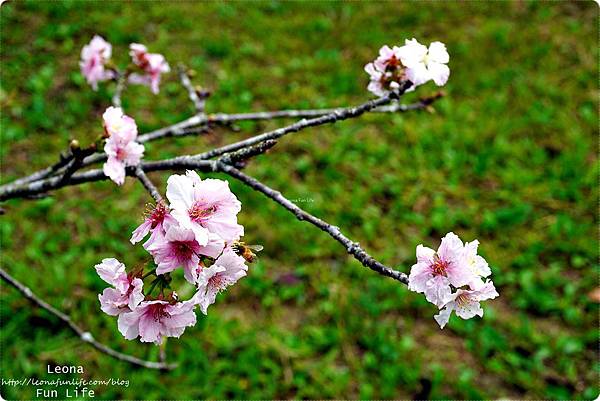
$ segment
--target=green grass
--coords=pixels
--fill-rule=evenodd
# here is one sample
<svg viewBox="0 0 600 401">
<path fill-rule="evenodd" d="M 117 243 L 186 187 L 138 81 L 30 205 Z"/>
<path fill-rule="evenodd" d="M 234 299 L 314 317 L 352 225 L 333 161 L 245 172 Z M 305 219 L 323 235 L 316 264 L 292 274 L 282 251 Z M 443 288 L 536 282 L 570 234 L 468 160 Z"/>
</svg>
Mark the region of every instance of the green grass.
<svg viewBox="0 0 600 401">
<path fill-rule="evenodd" d="M 246 170 L 291 198 L 311 199 L 300 206 L 338 226 L 384 263 L 409 271 L 417 243 L 437 246 L 440 237 L 452 230 L 468 241 L 478 237 L 501 296 L 485 305 L 485 318 L 463 321 L 454 317 L 442 332 L 433 319 L 434 307 L 402 285 L 365 269 L 325 234 L 233 180 L 230 185 L 244 205 L 239 219 L 246 227 L 246 241 L 265 245 L 259 262 L 239 284 L 220 296 L 206 317 L 177 340 L 168 341 L 169 358 L 182 366 L 170 374 L 144 370 L 115 360 L 83 344 L 46 312 L 34 307 L 5 284 L 0 292 L 2 378 L 47 377 L 46 364 L 83 365 L 86 373 L 69 377 L 130 379 L 129 387 L 95 387 L 97 399 L 285 398 L 595 398 L 598 394 L 598 306 L 588 294 L 598 286 L 598 119 L 598 8 L 593 2 L 502 2 L 492 3 L 392 2 L 124 3 L 120 2 L 7 2 L 0 10 L 2 67 L 0 73 L 2 183 L 51 164 L 71 137 L 88 144 L 101 130 L 100 115 L 110 102 L 113 83 L 92 92 L 78 71 L 79 50 L 97 32 L 113 44 L 114 59 L 126 64 L 128 43 L 141 42 L 164 54 L 173 67 L 182 60 L 198 71 L 194 81 L 212 90 L 209 112 L 233 112 L 294 107 L 326 107 L 358 104 L 369 97 L 363 65 L 374 58 L 380 46 L 414 36 L 423 42 L 443 40 L 449 48 L 452 74 L 434 114 L 371 115 L 285 137 L 268 156 L 257 157 Z M 0 221 L 3 267 L 112 347 L 142 357 L 157 358 L 157 347 L 124 340 L 116 329 L 116 319 L 100 313 L 97 296 L 104 286 L 92 267 L 104 257 L 117 257 L 131 267 L 146 256 L 141 246 L 132 247 L 127 240 L 149 198 L 137 182 L 129 179 L 122 188 L 107 181 L 59 190 L 48 199 L 8 201 Z M 194 111 L 174 73 L 166 77 L 157 97 L 143 87 L 128 88 L 123 99 L 125 111 L 136 118 L 142 132 L 183 119 Z M 184 138 L 147 144 L 145 157 L 153 159 L 200 151 L 282 125 L 284 121 L 241 124 L 241 132 L 218 130 L 206 137 Z M 36 395 L 33 387 L 1 387 L 6 399 L 30 399 Z M 407 97 L 407 101 L 438 90 L 430 83 Z M 151 175 L 163 191 L 168 173 Z M 292 274 L 298 279 L 292 285 L 281 279 Z"/>
</svg>

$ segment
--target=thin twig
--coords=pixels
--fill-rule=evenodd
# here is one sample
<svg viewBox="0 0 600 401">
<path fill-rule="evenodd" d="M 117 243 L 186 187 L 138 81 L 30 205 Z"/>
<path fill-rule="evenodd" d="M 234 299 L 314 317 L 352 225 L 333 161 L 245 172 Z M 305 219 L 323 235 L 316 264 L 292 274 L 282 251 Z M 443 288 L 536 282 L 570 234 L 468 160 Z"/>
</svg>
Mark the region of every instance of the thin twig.
<svg viewBox="0 0 600 401">
<path fill-rule="evenodd" d="M 234 165 L 245 162 L 248 159 L 260 154 L 264 153 L 271 148 L 276 145 L 277 141 L 275 140 L 268 140 L 249 147 L 243 148 L 235 152 L 225 154 L 219 158 L 219 162 L 220 161 L 227 164 Z"/>
<path fill-rule="evenodd" d="M 150 194 L 158 204 L 158 202 L 162 201 L 162 197 L 160 193 L 156 187 L 147 176 L 139 165 L 135 169 L 135 174 L 144 187 Z"/>
<path fill-rule="evenodd" d="M 159 362 L 153 362 L 140 359 L 117 351 L 95 340 L 91 333 L 83 329 L 72 321 L 69 316 L 55 308 L 37 296 L 26 286 L 7 273 L 4 269 L 0 268 L 0 277 L 7 283 L 16 289 L 28 299 L 35 304 L 55 316 L 68 326 L 81 340 L 89 344 L 102 352 L 122 361 L 130 363 L 147 368 L 156 369 L 173 369 L 178 365 L 174 364 L 168 364 L 163 361 Z"/>
<path fill-rule="evenodd" d="M 20 185 L 24 184 L 38 180 L 43 179 L 51 175 L 65 166 L 73 159 L 73 155 L 69 152 L 67 153 L 59 153 L 59 161 L 52 165 L 48 167 L 33 173 L 27 176 L 18 179 L 14 181 L 8 185 Z"/>
<path fill-rule="evenodd" d="M 125 74 L 122 73 L 117 71 L 116 86 L 115 91 L 112 98 L 112 103 L 114 107 L 121 107 L 121 97 L 123 92 L 125 88 L 127 79 Z"/>
<path fill-rule="evenodd" d="M 343 245 L 349 253 L 365 266 L 385 276 L 387 276 L 406 284 L 408 283 L 408 278 L 406 274 L 390 268 L 384 265 L 376 260 L 360 247 L 358 243 L 351 240 L 342 233 L 339 228 L 328 223 L 308 213 L 286 198 L 279 192 L 267 186 L 254 178 L 243 173 L 234 167 L 218 161 L 217 164 L 217 170 L 225 173 L 260 192 L 281 205 L 286 209 L 294 214 L 299 220 L 309 222 L 328 234 Z"/>
<path fill-rule="evenodd" d="M 189 98 L 194 105 L 195 109 L 198 114 L 203 114 L 205 106 L 205 97 L 200 97 L 196 89 L 193 85 L 187 72 L 187 68 L 183 64 L 179 64 L 178 69 L 180 80 L 185 89 L 187 90 Z"/>
<path fill-rule="evenodd" d="M 338 109 L 328 114 L 318 117 L 310 119 L 303 119 L 293 124 L 237 142 L 214 149 L 197 156 L 198 159 L 208 159 L 268 140 L 273 139 L 277 139 L 285 135 L 303 130 L 307 128 L 336 122 L 359 116 L 380 106 L 386 105 L 402 96 L 406 90 L 413 84 L 409 81 L 405 81 L 401 87 L 396 91 L 383 96 L 377 99 L 368 101 L 358 106 Z"/>
<path fill-rule="evenodd" d="M 341 107 L 339 108 L 307 109 L 290 109 L 286 110 L 240 113 L 233 114 L 221 113 L 210 114 L 207 120 L 211 123 L 216 123 L 229 124 L 234 122 L 254 120 L 267 120 L 283 118 L 309 118 L 320 117 L 332 113 L 339 112 L 345 108 Z M 423 109 L 430 105 L 437 100 L 444 96 L 444 92 L 439 92 L 433 95 L 425 97 L 414 103 L 407 104 L 403 104 L 396 102 L 390 105 L 377 107 L 371 110 L 371 112 L 378 113 L 388 113 L 405 112 L 415 110 Z"/>
</svg>

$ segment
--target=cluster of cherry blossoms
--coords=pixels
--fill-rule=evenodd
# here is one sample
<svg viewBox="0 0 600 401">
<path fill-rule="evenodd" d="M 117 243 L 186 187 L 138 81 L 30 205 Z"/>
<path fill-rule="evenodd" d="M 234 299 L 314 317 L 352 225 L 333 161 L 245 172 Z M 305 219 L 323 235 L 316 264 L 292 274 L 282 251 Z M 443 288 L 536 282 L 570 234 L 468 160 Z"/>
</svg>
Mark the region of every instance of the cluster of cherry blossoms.
<svg viewBox="0 0 600 401">
<path fill-rule="evenodd" d="M 387 45 L 380 48 L 379 55 L 375 61 L 367 64 L 364 68 L 371 78 L 367 90 L 378 96 L 382 96 L 399 87 L 401 82 L 408 80 L 414 84 L 406 91 L 412 91 L 418 86 L 432 80 L 439 86 L 443 86 L 447 82 L 450 72 L 448 67 L 449 55 L 444 44 L 440 42 L 432 42 L 428 48 L 414 39 L 405 41 L 405 45 L 399 47 L 395 46 L 391 48 Z"/>
<path fill-rule="evenodd" d="M 81 54 L 80 68 L 87 81 L 95 91 L 97 90 L 98 82 L 116 79 L 121 75 L 111 59 L 112 51 L 112 45 L 96 34 L 89 44 L 83 47 Z M 166 73 L 170 71 L 169 65 L 161 54 L 149 53 L 145 45 L 133 43 L 130 46 L 130 55 L 132 59 L 132 63 L 126 70 L 124 74 L 128 82 L 132 84 L 141 84 L 150 87 L 154 94 L 159 93 L 159 86 L 162 73 Z"/>
<path fill-rule="evenodd" d="M 197 305 L 205 315 L 209 306 L 215 302 L 217 295 L 246 275 L 248 269 L 246 262 L 254 261 L 254 255 L 244 243 L 238 240 L 244 235 L 244 228 L 237 221 L 237 215 L 241 209 L 241 203 L 230 190 L 227 181 L 215 179 L 201 179 L 195 171 L 187 171 L 186 175 L 173 175 L 168 178 L 166 194 L 169 206 L 162 200 L 150 211 L 142 224 L 133 231 L 131 239 L 132 245 L 148 237 L 143 246 L 152 256 L 155 266 L 147 272 L 143 267 L 126 271 L 125 266 L 115 259 L 105 259 L 95 267 L 101 278 L 112 286 L 99 295 L 101 309 L 109 315 L 118 316 L 118 329 L 127 340 L 138 338 L 143 342 L 161 343 L 164 337 L 179 337 L 187 327 L 195 325 L 196 317 L 194 310 Z M 195 287 L 195 294 L 188 301 L 180 301 L 176 292 L 171 289 L 172 278 L 170 274 L 179 268 L 183 270 L 183 278 Z M 152 279 L 149 288 L 145 290 L 144 283 L 145 279 Z"/>
<path fill-rule="evenodd" d="M 103 167 L 104 174 L 120 186 L 124 183 L 125 175 L 125 168 L 128 166 L 136 166 L 140 161 L 144 152 L 144 146 L 135 141 L 138 133 L 136 124 L 134 119 L 124 114 L 121 108 L 114 107 L 110 107 L 103 113 L 103 123 L 106 140 L 104 150 L 108 157 L 106 162 Z"/>
<path fill-rule="evenodd" d="M 409 289 L 416 292 L 425 294 L 427 300 L 436 305 L 440 310 L 440 314 L 433 316 L 442 329 L 449 320 L 452 311 L 455 311 L 458 316 L 464 319 L 469 319 L 477 315 L 483 317 L 483 310 L 480 305 L 481 301 L 494 298 L 499 295 L 490 279 L 491 271 L 485 259 L 477 254 L 479 241 L 463 243 L 456 234 L 449 232 L 442 240 L 437 252 L 420 244 L 416 249 L 417 263 L 412 266 L 409 277 Z"/>
</svg>

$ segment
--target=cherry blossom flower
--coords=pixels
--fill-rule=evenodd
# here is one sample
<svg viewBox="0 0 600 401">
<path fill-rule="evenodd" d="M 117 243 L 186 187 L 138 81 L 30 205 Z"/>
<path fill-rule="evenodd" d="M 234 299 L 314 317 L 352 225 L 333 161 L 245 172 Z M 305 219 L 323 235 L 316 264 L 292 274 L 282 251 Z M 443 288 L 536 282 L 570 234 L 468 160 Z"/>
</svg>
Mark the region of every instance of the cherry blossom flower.
<svg viewBox="0 0 600 401">
<path fill-rule="evenodd" d="M 378 58 L 374 62 L 375 67 L 380 71 L 392 70 L 396 68 L 401 65 L 400 60 L 400 48 L 396 46 L 392 48 L 386 45 L 380 48 Z"/>
<path fill-rule="evenodd" d="M 117 141 L 124 144 L 132 141 L 136 139 L 138 134 L 137 127 L 134 119 L 124 114 L 122 109 L 118 107 L 109 106 L 103 114 L 103 126 L 107 135 Z"/>
<path fill-rule="evenodd" d="M 134 64 L 144 71 L 144 74 L 134 73 L 130 74 L 128 79 L 130 83 L 136 84 L 140 84 L 149 86 L 154 94 L 159 93 L 159 86 L 162 73 L 166 73 L 170 71 L 170 68 L 163 55 L 148 52 L 146 46 L 136 43 L 132 43 L 130 46 L 130 54 Z"/>
<path fill-rule="evenodd" d="M 168 302 L 164 300 L 151 300 L 141 302 L 135 309 L 130 312 L 119 315 L 118 322 L 118 329 L 125 338 L 129 340 L 133 340 L 139 336 L 142 342 L 151 342 L 157 344 L 161 344 L 164 337 L 180 337 L 187 327 L 196 325 L 196 315 L 193 310 L 197 302 L 195 296 L 191 300 L 183 302 Z"/>
<path fill-rule="evenodd" d="M 124 183 L 125 173 L 125 167 L 138 165 L 144 151 L 144 146 L 135 142 L 130 142 L 124 145 L 109 138 L 106 143 L 104 150 L 108 156 L 108 160 L 103 166 L 103 173 L 118 185 L 122 185 Z"/>
<path fill-rule="evenodd" d="M 399 48 L 395 46 L 392 48 L 386 45 L 380 49 L 378 58 L 373 62 L 365 65 L 364 70 L 370 75 L 370 82 L 367 88 L 369 91 L 378 96 L 382 96 L 388 93 L 392 90 L 399 88 L 401 81 L 405 80 L 405 70 L 399 58 Z"/>
<path fill-rule="evenodd" d="M 417 256 L 417 263 L 412 266 L 409 278 L 409 289 L 416 292 L 424 293 L 428 301 L 440 307 L 444 304 L 446 299 L 450 296 L 452 290 L 450 286 L 458 287 L 469 284 L 477 278 L 473 270 L 468 267 L 465 258 L 465 254 L 462 241 L 454 233 L 450 232 L 441 240 L 441 244 L 437 252 L 432 249 L 419 245 L 416 252 Z"/>
<path fill-rule="evenodd" d="M 492 281 L 488 280 L 484 283 L 481 279 L 472 283 L 469 290 L 459 289 L 447 298 L 439 314 L 434 316 L 439 325 L 442 330 L 449 320 L 452 311 L 456 311 L 456 315 L 464 319 L 469 319 L 477 315 L 483 317 L 483 310 L 480 305 L 481 301 L 495 298 L 499 295 L 494 286 Z"/>
<path fill-rule="evenodd" d="M 432 42 L 428 48 L 420 43 L 415 39 L 405 41 L 405 45 L 400 47 L 396 46 L 392 47 L 384 46 L 380 48 L 379 55 L 375 61 L 366 65 L 364 69 L 370 75 L 370 82 L 367 89 L 378 96 L 382 96 L 399 87 L 402 82 L 408 80 L 414 83 L 406 92 L 414 90 L 418 86 L 432 80 L 439 86 L 443 86 L 447 81 L 450 71 L 447 65 L 449 58 L 445 45 L 440 42 Z"/>
<path fill-rule="evenodd" d="M 476 277 L 487 277 L 491 275 L 491 270 L 487 262 L 484 258 L 477 254 L 479 242 L 478 240 L 473 240 L 475 241 L 465 243 L 463 250 L 463 256 L 468 267 L 472 270 Z M 480 278 L 476 280 L 481 281 Z"/>
<path fill-rule="evenodd" d="M 207 315 L 207 308 L 216 301 L 216 295 L 235 283 L 241 278 L 246 276 L 248 267 L 246 266 L 244 258 L 238 255 L 229 247 L 223 251 L 221 256 L 210 267 L 201 269 L 198 279 L 198 293 L 200 307 L 203 313 Z"/>
<path fill-rule="evenodd" d="M 138 66 L 142 68 L 146 67 L 147 61 L 148 51 L 146 46 L 141 44 L 135 43 L 130 43 L 130 51 L 129 53 L 132 58 L 133 63 Z"/>
<path fill-rule="evenodd" d="M 138 165 L 144 153 L 144 146 L 136 142 L 137 134 L 137 126 L 135 122 L 131 117 L 124 115 L 121 108 L 109 107 L 103 115 L 103 123 L 105 131 L 109 136 L 105 144 L 104 150 L 108 157 L 107 161 L 103 166 L 104 174 L 112 180 L 118 185 L 123 185 L 125 176 L 125 167 Z"/>
<path fill-rule="evenodd" d="M 163 221 L 175 220 L 171 217 L 168 206 L 167 206 L 164 201 L 159 201 L 156 205 L 148 214 L 144 222 L 133 231 L 130 241 L 133 245 L 134 244 L 140 241 L 150 232 L 156 230 L 163 232 Z"/>
<path fill-rule="evenodd" d="M 450 72 L 448 66 L 446 65 L 449 61 L 449 55 L 444 44 L 437 41 L 430 44 L 429 48 L 421 44 L 414 38 L 411 40 L 406 40 L 404 45 L 398 49 L 399 57 L 402 63 L 406 68 L 406 77 L 416 86 L 420 85 L 432 80 L 439 86 L 443 86 L 447 82 Z"/>
<path fill-rule="evenodd" d="M 115 288 L 107 288 L 98 296 L 101 304 L 101 310 L 110 315 L 115 316 L 133 310 L 144 298 L 142 291 L 143 281 L 139 278 L 128 275 L 125 271 L 125 265 L 114 258 L 103 259 L 101 263 L 95 266 L 98 275 L 106 282 Z"/>
<path fill-rule="evenodd" d="M 224 248 L 224 243 L 222 239 L 213 234 L 209 234 L 209 242 L 205 245 L 200 245 L 195 238 L 194 232 L 177 224 L 164 224 L 164 235 L 160 230 L 156 230 L 150 240 L 144 244 L 144 248 L 151 253 L 157 266 L 156 273 L 163 274 L 172 271 L 183 265 L 185 279 L 191 283 L 195 284 L 198 278 L 198 273 L 197 269 L 200 262 L 200 255 L 216 258 Z"/>
<path fill-rule="evenodd" d="M 80 66 L 82 74 L 84 75 L 88 83 L 92 86 L 93 90 L 97 90 L 97 83 L 101 81 L 109 80 L 115 77 L 114 71 L 106 69 L 105 66 L 109 59 L 111 58 L 112 46 L 101 37 L 95 34 L 90 43 L 82 48 Z"/>
<path fill-rule="evenodd" d="M 195 171 L 188 170 L 185 175 L 173 175 L 168 178 L 166 194 L 172 209 L 171 214 L 179 223 L 182 227 L 190 229 L 194 232 L 196 240 L 199 244 L 204 245 L 208 243 L 210 233 L 216 234 L 226 242 L 230 243 L 240 238 L 244 231 L 243 227 L 237 223 L 237 215 L 241 208 L 241 203 L 231 191 L 227 181 L 215 179 L 208 179 L 202 180 Z"/>
</svg>

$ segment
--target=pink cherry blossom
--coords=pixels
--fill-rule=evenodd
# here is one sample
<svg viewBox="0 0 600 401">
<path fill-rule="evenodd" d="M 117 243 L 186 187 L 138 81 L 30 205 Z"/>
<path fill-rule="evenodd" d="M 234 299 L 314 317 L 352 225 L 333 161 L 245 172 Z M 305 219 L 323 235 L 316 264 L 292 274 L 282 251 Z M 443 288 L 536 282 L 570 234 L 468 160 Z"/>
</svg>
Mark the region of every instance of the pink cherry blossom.
<svg viewBox="0 0 600 401">
<path fill-rule="evenodd" d="M 406 40 L 404 45 L 398 49 L 400 59 L 403 65 L 407 67 L 406 74 L 408 79 L 416 86 L 420 85 L 432 80 L 439 86 L 443 86 L 447 82 L 450 72 L 448 66 L 446 65 L 449 61 L 449 55 L 444 44 L 440 42 L 432 42 L 428 48 L 413 38 L 412 40 Z"/>
<path fill-rule="evenodd" d="M 144 248 L 151 253 L 157 266 L 156 273 L 159 274 L 170 272 L 181 266 L 183 267 L 185 279 L 191 283 L 195 284 L 198 278 L 198 267 L 201 255 L 207 256 L 215 258 L 220 254 L 224 247 L 224 241 L 214 234 L 209 234 L 209 242 L 205 245 L 200 245 L 195 238 L 194 232 L 177 224 L 164 224 L 164 233 L 159 230 L 154 231 L 150 240 L 144 244 Z"/>
<path fill-rule="evenodd" d="M 384 96 L 388 91 L 384 87 L 382 78 L 384 73 L 375 67 L 374 63 L 368 63 L 364 68 L 365 72 L 369 73 L 370 79 L 369 84 L 367 88 L 369 91 L 377 96 Z"/>
<path fill-rule="evenodd" d="M 405 80 L 405 70 L 399 58 L 399 48 L 395 46 L 392 48 L 386 45 L 380 49 L 378 58 L 373 62 L 365 65 L 364 70 L 370 75 L 370 82 L 367 88 L 369 91 L 378 96 L 382 96 L 388 93 L 392 90 L 399 88 L 401 82 Z"/>
<path fill-rule="evenodd" d="M 456 315 L 464 319 L 468 319 L 477 315 L 483 317 L 483 310 L 480 305 L 481 301 L 495 298 L 499 295 L 494 286 L 491 280 L 484 282 L 480 279 L 473 282 L 469 290 L 459 289 L 448 297 L 445 301 L 439 314 L 434 316 L 439 325 L 442 330 L 449 320 L 452 311 L 456 311 Z"/>
<path fill-rule="evenodd" d="M 92 86 L 93 90 L 97 90 L 97 82 L 113 79 L 115 75 L 113 71 L 105 68 L 105 65 L 111 57 L 112 46 L 101 37 L 95 34 L 90 43 L 82 48 L 80 66 L 82 74 L 84 75 L 88 83 Z"/>
<path fill-rule="evenodd" d="M 400 64 L 400 48 L 396 46 L 392 48 L 386 45 L 382 46 L 380 49 L 378 58 L 374 61 L 374 65 L 379 71 L 383 71 L 396 69 Z"/>
<path fill-rule="evenodd" d="M 478 240 L 473 240 L 475 241 L 465 243 L 463 250 L 463 257 L 467 265 L 472 271 L 477 278 L 482 277 L 487 277 L 491 275 L 491 270 L 487 262 L 484 258 L 477 254 L 479 242 Z"/>
<path fill-rule="evenodd" d="M 124 114 L 122 109 L 118 107 L 109 106 L 103 114 L 103 126 L 107 135 L 116 141 L 125 144 L 136 139 L 138 133 L 137 126 L 134 119 Z"/>
<path fill-rule="evenodd" d="M 163 232 L 163 222 L 174 219 L 170 215 L 168 206 L 162 201 L 161 201 L 149 212 L 144 222 L 133 231 L 130 241 L 133 245 L 134 244 L 140 241 L 150 232 L 156 230 Z"/>
<path fill-rule="evenodd" d="M 95 266 L 98 275 L 106 282 L 115 288 L 107 288 L 98 296 L 101 304 L 101 310 L 110 315 L 115 316 L 135 309 L 144 298 L 142 291 L 143 283 L 141 279 L 130 276 L 125 271 L 125 265 L 113 258 L 103 259 L 101 263 Z"/>
<path fill-rule="evenodd" d="M 148 51 L 146 46 L 141 44 L 135 43 L 130 43 L 130 51 L 129 53 L 132 58 L 133 63 L 138 66 L 143 68 L 147 62 Z"/>
<path fill-rule="evenodd" d="M 144 74 L 134 73 L 130 74 L 128 79 L 130 83 L 136 84 L 140 84 L 149 86 L 154 94 L 159 93 L 159 86 L 162 73 L 166 73 L 170 71 L 170 68 L 163 55 L 152 53 L 148 53 L 147 48 L 143 45 L 135 43 L 130 44 L 130 54 L 134 64 L 144 71 Z"/>
<path fill-rule="evenodd" d="M 172 209 L 171 213 L 181 226 L 192 230 L 198 243 L 203 245 L 208 243 L 209 233 L 216 234 L 226 242 L 230 243 L 240 238 L 244 233 L 243 227 L 237 223 L 237 215 L 241 208 L 241 204 L 234 194 L 230 191 L 227 181 L 215 179 L 201 179 L 196 172 L 188 170 L 186 175 L 173 175 L 168 178 L 166 194 Z"/>
<path fill-rule="evenodd" d="M 107 161 L 103 166 L 104 174 L 120 186 L 124 183 L 125 175 L 125 167 L 138 165 L 144 153 L 144 146 L 136 142 L 137 134 L 137 126 L 135 122 L 131 117 L 124 115 L 121 108 L 109 107 L 103 115 L 103 123 L 105 131 L 109 136 L 105 144 L 104 150 L 108 157 Z"/>
<path fill-rule="evenodd" d="M 200 307 L 203 313 L 207 315 L 207 308 L 216 301 L 216 295 L 235 283 L 241 278 L 246 276 L 248 267 L 246 266 L 244 258 L 236 254 L 232 249 L 228 247 L 223 252 L 221 256 L 210 267 L 201 269 L 198 279 L 198 294 Z"/>
<path fill-rule="evenodd" d="M 119 315 L 118 322 L 118 329 L 125 338 L 129 340 L 133 340 L 139 336 L 142 342 L 151 342 L 157 344 L 161 344 L 164 337 L 180 337 L 187 327 L 196 325 L 196 315 L 193 310 L 196 304 L 196 299 L 195 297 L 188 301 L 172 303 L 162 300 L 153 300 L 141 302 L 135 309 L 130 312 Z"/>
<path fill-rule="evenodd" d="M 424 293 L 428 301 L 440 307 L 444 304 L 446 299 L 451 295 L 451 285 L 458 287 L 468 284 L 477 278 L 474 272 L 466 264 L 462 241 L 454 233 L 450 232 L 442 239 L 441 244 L 437 252 L 422 245 L 417 246 L 417 263 L 412 266 L 409 278 L 409 289 L 416 292 Z"/>
<path fill-rule="evenodd" d="M 103 166 L 103 173 L 118 185 L 122 185 L 124 183 L 125 173 L 125 168 L 128 166 L 134 166 L 138 164 L 144 153 L 144 146 L 138 143 L 132 141 L 125 144 L 120 143 L 117 139 L 112 141 L 110 137 L 106 142 L 104 150 L 108 156 L 107 162 Z"/>
</svg>

